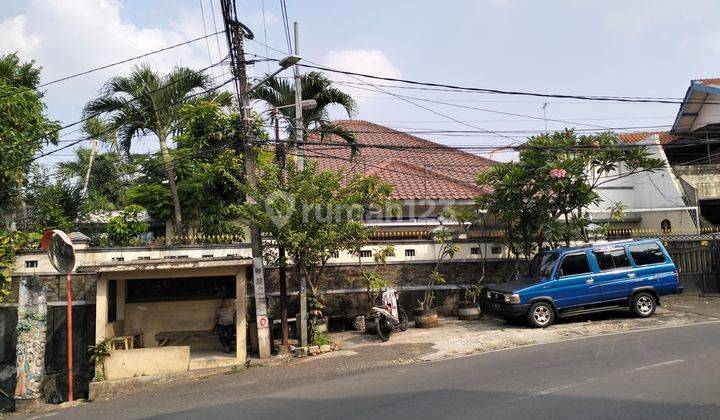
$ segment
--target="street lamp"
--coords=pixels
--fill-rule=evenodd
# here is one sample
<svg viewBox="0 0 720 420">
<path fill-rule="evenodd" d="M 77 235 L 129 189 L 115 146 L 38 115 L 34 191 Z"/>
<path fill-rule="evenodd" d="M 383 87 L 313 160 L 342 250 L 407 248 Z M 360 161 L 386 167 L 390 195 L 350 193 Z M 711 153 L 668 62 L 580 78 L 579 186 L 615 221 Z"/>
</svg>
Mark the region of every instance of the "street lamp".
<svg viewBox="0 0 720 420">
<path fill-rule="evenodd" d="M 274 72 L 268 75 L 264 78 L 247 89 L 245 93 L 246 95 L 256 89 L 281 72 L 294 65 L 298 63 L 301 59 L 301 57 L 296 55 L 291 55 L 286 57 L 279 61 L 280 68 Z"/>
</svg>

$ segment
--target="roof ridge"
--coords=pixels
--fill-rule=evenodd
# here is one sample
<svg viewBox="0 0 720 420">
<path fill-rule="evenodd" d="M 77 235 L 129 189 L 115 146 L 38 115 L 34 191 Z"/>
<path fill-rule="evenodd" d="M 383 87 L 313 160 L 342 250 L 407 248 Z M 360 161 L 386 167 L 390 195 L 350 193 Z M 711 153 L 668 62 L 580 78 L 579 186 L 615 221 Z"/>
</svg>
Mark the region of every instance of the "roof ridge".
<svg viewBox="0 0 720 420">
<path fill-rule="evenodd" d="M 376 126 L 388 131 L 388 134 L 393 133 L 409 137 L 419 142 L 436 146 L 462 154 L 482 161 L 487 164 L 497 164 L 498 162 L 491 159 L 461 150 L 447 145 L 423 138 L 389 127 L 365 120 L 354 120 L 350 119 L 348 120 L 334 120 L 333 122 L 341 126 L 343 122 L 361 123 Z"/>
</svg>

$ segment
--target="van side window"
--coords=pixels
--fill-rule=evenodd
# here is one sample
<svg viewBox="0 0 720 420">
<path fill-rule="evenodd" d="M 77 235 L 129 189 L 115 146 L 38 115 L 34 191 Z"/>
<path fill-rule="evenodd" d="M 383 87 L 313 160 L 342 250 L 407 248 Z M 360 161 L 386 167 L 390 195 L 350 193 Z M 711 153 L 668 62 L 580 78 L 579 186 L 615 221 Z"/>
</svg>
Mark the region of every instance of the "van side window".
<svg viewBox="0 0 720 420">
<path fill-rule="evenodd" d="M 639 266 L 662 263 L 666 260 L 664 254 L 657 243 L 651 243 L 647 244 L 633 245 L 628 246 L 629 251 L 635 264 Z"/>
<path fill-rule="evenodd" d="M 601 271 L 613 270 L 614 269 L 630 267 L 631 265 L 627 256 L 623 248 L 618 248 L 616 249 L 598 250 L 594 251 L 599 267 Z"/>
<path fill-rule="evenodd" d="M 591 272 L 586 253 L 581 254 L 567 255 L 563 260 L 560 269 L 562 273 L 561 276 L 569 276 L 581 274 L 590 273 Z"/>
</svg>

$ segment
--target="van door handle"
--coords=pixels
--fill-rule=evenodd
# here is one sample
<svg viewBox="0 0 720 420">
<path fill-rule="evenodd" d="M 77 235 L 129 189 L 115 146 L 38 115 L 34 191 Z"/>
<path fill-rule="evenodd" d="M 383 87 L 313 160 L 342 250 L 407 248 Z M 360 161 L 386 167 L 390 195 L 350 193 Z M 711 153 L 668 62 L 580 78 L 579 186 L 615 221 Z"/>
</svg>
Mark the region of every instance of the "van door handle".
<svg viewBox="0 0 720 420">
<path fill-rule="evenodd" d="M 636 274 L 634 273 L 628 273 L 628 279 L 629 277 L 631 279 L 636 278 Z"/>
<path fill-rule="evenodd" d="M 592 278 L 590 278 L 586 280 L 586 284 L 588 285 L 592 285 L 594 283 L 594 279 Z"/>
</svg>

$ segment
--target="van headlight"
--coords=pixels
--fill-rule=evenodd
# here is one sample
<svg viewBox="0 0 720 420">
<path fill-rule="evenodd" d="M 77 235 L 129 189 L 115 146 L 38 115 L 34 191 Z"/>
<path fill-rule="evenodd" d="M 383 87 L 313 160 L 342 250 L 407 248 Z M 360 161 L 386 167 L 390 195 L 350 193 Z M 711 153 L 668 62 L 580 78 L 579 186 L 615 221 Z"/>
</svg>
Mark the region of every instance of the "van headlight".
<svg viewBox="0 0 720 420">
<path fill-rule="evenodd" d="M 504 297 L 505 302 L 515 304 L 519 304 L 520 302 L 520 296 L 517 294 L 505 294 Z"/>
<path fill-rule="evenodd" d="M 486 295 L 487 293 L 487 298 L 491 298 L 491 292 L 489 291 L 487 291 Z"/>
</svg>

